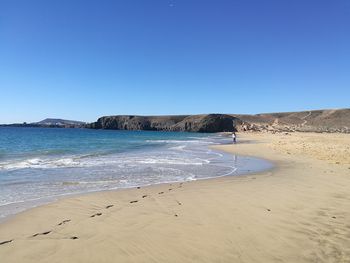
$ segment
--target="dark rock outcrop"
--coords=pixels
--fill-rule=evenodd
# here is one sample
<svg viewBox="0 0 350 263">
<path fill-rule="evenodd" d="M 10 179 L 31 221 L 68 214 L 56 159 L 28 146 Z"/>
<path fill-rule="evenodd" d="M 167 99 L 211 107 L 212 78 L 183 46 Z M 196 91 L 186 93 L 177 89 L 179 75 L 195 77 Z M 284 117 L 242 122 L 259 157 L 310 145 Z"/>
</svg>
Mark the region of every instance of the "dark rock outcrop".
<svg viewBox="0 0 350 263">
<path fill-rule="evenodd" d="M 95 122 L 88 125 L 87 124 L 87 128 L 100 129 L 126 130 L 151 130 L 155 131 L 160 130 L 171 130 L 171 127 L 178 122 L 184 119 L 187 116 L 144 116 L 122 115 L 116 116 L 105 116 L 100 118 Z"/>
<path fill-rule="evenodd" d="M 177 131 L 200 132 L 215 132 L 234 131 L 237 124 L 241 124 L 241 121 L 237 118 L 229 115 L 221 114 L 209 114 L 207 115 L 198 115 L 160 116 L 127 116 L 123 115 L 117 116 L 107 116 L 99 118 L 96 122 L 87 125 L 87 128 L 100 129 L 129 130 L 142 130 L 165 131 Z"/>
<path fill-rule="evenodd" d="M 202 132 L 229 132 L 236 131 L 236 126 L 242 123 L 240 119 L 229 115 L 223 114 L 209 114 L 207 115 L 197 115 L 189 116 L 184 119 L 180 122 L 175 124 L 172 128 L 172 130 L 177 131 Z"/>
<path fill-rule="evenodd" d="M 333 132 L 350 133 L 350 109 L 338 109 L 336 110 L 321 110 L 297 112 L 273 113 L 250 115 L 213 114 L 195 115 L 159 116 L 132 116 L 126 115 L 101 117 L 96 122 L 86 125 L 87 128 L 100 129 L 133 130 L 173 131 L 204 132 L 219 132 L 232 131 L 236 130 L 241 131 L 274 132 L 291 132 L 295 131 L 306 132 Z"/>
</svg>

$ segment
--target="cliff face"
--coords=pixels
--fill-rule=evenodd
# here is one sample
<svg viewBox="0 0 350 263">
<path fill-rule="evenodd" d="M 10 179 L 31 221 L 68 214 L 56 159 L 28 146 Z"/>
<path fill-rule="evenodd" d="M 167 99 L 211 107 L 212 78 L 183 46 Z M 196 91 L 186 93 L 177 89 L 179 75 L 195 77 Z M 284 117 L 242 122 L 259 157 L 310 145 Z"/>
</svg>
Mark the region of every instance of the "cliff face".
<svg viewBox="0 0 350 263">
<path fill-rule="evenodd" d="M 241 121 L 237 118 L 229 115 L 221 114 L 209 114 L 207 115 L 193 115 L 189 116 L 185 115 L 173 116 L 129 116 L 125 115 L 115 116 L 107 116 L 99 118 L 96 122 L 87 125 L 88 128 L 99 129 L 131 130 L 142 130 L 165 131 L 178 131 L 201 132 L 211 132 L 234 131 L 237 124 L 241 124 Z"/>
<path fill-rule="evenodd" d="M 180 122 L 176 123 L 172 128 L 172 130 L 177 131 L 205 132 L 229 132 L 236 131 L 236 126 L 242 124 L 241 120 L 233 116 L 222 114 L 209 114 L 207 115 L 197 115 L 189 116 L 184 119 Z"/>
<path fill-rule="evenodd" d="M 202 132 L 248 131 L 269 132 L 291 132 L 295 131 L 306 132 L 335 132 L 350 133 L 350 109 L 340 109 L 338 110 L 321 110 L 297 112 L 273 113 L 250 115 L 204 114 L 206 115 L 188 115 L 166 116 L 132 116 L 128 115 L 116 116 L 108 116 L 99 118 L 96 122 L 86 125 L 87 128 L 102 129 L 131 130 L 177 131 Z"/>
</svg>

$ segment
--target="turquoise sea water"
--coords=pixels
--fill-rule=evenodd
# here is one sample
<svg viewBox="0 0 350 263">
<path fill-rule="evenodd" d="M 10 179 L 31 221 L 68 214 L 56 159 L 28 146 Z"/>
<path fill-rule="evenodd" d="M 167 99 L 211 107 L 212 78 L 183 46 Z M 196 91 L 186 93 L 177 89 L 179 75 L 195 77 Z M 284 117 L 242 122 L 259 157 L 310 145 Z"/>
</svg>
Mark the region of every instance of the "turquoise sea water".
<svg viewBox="0 0 350 263">
<path fill-rule="evenodd" d="M 229 175 L 236 175 L 269 168 L 270 164 L 262 160 L 253 158 L 234 156 L 209 149 L 208 145 L 228 143 L 231 139 L 218 135 L 214 135 L 194 133 L 138 131 L 123 131 L 76 129 L 14 128 L 0 128 L 0 219 L 28 208 L 54 200 L 65 195 L 146 185 L 168 182 L 177 182 Z"/>
</svg>

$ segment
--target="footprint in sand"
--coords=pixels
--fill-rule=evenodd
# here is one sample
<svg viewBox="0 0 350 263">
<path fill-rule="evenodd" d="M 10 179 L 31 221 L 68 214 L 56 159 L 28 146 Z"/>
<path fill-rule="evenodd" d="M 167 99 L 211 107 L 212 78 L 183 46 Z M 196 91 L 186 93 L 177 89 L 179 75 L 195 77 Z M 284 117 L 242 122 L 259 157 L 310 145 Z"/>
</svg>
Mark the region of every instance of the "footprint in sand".
<svg viewBox="0 0 350 263">
<path fill-rule="evenodd" d="M 176 201 L 178 205 L 182 205 L 182 203 L 176 200 Z"/>
<path fill-rule="evenodd" d="M 79 238 L 75 236 L 71 236 L 73 237 L 71 237 L 69 238 L 74 240 Z"/>
<path fill-rule="evenodd" d="M 130 203 L 137 203 L 139 201 L 137 200 L 132 200 L 134 201 L 130 201 Z"/>
<path fill-rule="evenodd" d="M 108 209 L 114 206 L 115 205 L 108 205 L 104 208 Z"/>
<path fill-rule="evenodd" d="M 46 235 L 52 232 L 53 231 L 45 231 L 47 232 L 37 233 L 31 236 L 34 237 L 41 235 Z"/>
<path fill-rule="evenodd" d="M 103 214 L 101 213 L 97 213 L 90 216 L 92 218 L 96 216 L 101 216 Z"/>
<path fill-rule="evenodd" d="M 66 219 L 68 220 L 64 220 L 60 223 L 57 225 L 59 226 L 63 225 L 71 221 L 70 219 Z"/>
<path fill-rule="evenodd" d="M 164 194 L 164 192 L 160 192 L 157 194 Z"/>
<path fill-rule="evenodd" d="M 143 195 L 142 198 L 145 198 L 149 195 Z"/>
<path fill-rule="evenodd" d="M 4 245 L 5 244 L 10 243 L 14 240 L 12 239 L 10 240 L 8 240 L 0 242 L 0 245 Z"/>
</svg>

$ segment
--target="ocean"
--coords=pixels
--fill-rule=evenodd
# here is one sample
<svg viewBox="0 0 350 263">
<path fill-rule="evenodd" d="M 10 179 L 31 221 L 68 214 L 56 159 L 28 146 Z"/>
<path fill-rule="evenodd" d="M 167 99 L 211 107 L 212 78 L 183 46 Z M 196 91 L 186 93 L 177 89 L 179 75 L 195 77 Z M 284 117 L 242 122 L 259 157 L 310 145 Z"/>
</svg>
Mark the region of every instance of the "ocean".
<svg viewBox="0 0 350 263">
<path fill-rule="evenodd" d="M 210 149 L 210 145 L 230 143 L 232 139 L 216 134 L 210 134 L 174 132 L 128 131 L 77 129 L 0 127 L 0 220 L 29 208 L 50 202 L 64 196 L 89 192 L 127 188 L 170 182 L 179 182 L 231 175 L 240 175 L 270 168 L 271 164 L 263 160 L 249 157 L 235 156 Z"/>
</svg>

